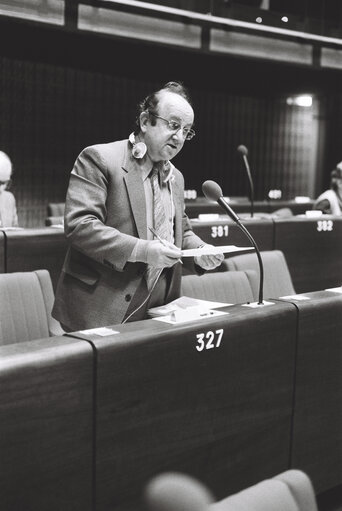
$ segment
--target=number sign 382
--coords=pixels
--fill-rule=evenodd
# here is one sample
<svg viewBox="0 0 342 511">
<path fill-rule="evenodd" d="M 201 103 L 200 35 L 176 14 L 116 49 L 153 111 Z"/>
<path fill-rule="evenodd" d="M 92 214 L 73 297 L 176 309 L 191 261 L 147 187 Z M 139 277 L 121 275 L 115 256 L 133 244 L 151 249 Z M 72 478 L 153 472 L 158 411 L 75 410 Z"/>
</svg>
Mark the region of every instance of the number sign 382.
<svg viewBox="0 0 342 511">
<path fill-rule="evenodd" d="M 331 220 L 318 220 L 317 223 L 317 230 L 318 232 L 327 231 L 332 231 L 333 229 L 333 221 Z"/>
</svg>

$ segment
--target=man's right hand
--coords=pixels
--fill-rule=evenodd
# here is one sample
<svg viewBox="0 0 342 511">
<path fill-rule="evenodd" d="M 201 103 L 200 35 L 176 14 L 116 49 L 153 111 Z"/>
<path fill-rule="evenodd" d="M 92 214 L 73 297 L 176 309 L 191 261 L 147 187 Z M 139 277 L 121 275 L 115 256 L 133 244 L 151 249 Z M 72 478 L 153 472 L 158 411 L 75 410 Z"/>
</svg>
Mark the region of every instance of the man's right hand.
<svg viewBox="0 0 342 511">
<path fill-rule="evenodd" d="M 165 245 L 158 240 L 148 241 L 147 250 L 147 255 L 146 260 L 147 264 L 157 268 L 172 267 L 181 257 L 181 250 L 173 244 L 165 241 Z"/>
</svg>

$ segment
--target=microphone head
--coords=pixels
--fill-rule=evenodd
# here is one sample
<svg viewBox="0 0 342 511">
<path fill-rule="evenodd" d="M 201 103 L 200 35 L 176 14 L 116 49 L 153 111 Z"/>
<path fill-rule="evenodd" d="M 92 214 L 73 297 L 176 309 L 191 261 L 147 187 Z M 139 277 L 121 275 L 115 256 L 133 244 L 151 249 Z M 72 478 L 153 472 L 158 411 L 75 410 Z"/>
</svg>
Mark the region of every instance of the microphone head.
<svg viewBox="0 0 342 511">
<path fill-rule="evenodd" d="M 186 475 L 178 473 L 166 473 L 158 476 L 148 483 L 145 490 L 145 501 L 148 511 L 208 511 L 209 506 L 213 501 L 212 495 L 206 487 L 195 479 Z"/>
<path fill-rule="evenodd" d="M 202 190 L 204 195 L 207 199 L 217 201 L 220 197 L 224 196 L 221 188 L 216 182 L 211 180 L 206 180 L 202 185 Z"/>
<path fill-rule="evenodd" d="M 243 145 L 239 145 L 237 149 L 237 150 L 242 156 L 246 156 L 248 155 L 248 151 L 247 147 Z"/>
</svg>

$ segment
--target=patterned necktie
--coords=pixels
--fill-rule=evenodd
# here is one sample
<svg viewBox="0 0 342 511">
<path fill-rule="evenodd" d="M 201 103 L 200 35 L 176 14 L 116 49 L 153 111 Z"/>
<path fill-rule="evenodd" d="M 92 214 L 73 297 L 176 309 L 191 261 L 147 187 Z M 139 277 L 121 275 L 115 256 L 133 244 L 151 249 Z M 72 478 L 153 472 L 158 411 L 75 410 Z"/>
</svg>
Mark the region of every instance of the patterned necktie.
<svg viewBox="0 0 342 511">
<path fill-rule="evenodd" d="M 162 197 L 160 188 L 159 183 L 159 168 L 153 168 L 150 179 L 153 192 L 153 214 L 154 228 L 156 232 L 157 232 L 161 239 L 169 241 L 169 232 L 168 225 L 166 219 L 165 209 L 162 201 Z M 161 274 L 161 269 L 152 266 L 148 266 L 145 274 L 146 278 L 147 286 L 150 291 L 157 277 L 158 273 Z"/>
</svg>

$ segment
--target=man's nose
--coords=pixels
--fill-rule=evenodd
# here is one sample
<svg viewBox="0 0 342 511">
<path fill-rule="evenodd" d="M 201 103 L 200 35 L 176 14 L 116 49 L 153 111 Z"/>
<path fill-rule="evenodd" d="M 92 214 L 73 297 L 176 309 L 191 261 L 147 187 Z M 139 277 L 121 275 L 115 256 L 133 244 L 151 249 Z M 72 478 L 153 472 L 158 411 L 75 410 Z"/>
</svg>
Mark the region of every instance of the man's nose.
<svg viewBox="0 0 342 511">
<path fill-rule="evenodd" d="M 182 128 L 178 128 L 180 129 L 176 131 L 173 135 L 173 137 L 177 139 L 182 143 L 183 143 L 185 139 L 183 134 L 183 130 Z"/>
</svg>

